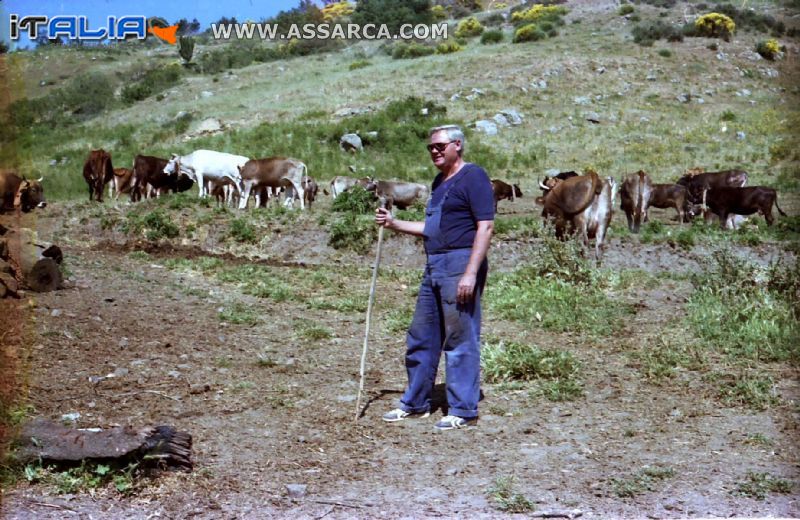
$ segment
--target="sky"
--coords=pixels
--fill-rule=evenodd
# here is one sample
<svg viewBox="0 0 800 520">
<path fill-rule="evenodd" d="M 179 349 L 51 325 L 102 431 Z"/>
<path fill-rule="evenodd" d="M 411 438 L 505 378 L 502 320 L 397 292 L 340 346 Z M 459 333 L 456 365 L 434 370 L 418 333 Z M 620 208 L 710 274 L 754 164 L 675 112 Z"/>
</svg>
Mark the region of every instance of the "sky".
<svg viewBox="0 0 800 520">
<path fill-rule="evenodd" d="M 0 0 L 0 38 L 8 42 L 9 15 L 13 13 L 20 16 L 33 15 L 83 15 L 88 17 L 90 28 L 105 28 L 107 16 L 139 15 L 164 17 L 170 24 L 182 18 L 190 20 L 197 17 L 203 31 L 212 23 L 224 16 L 242 21 L 249 19 L 254 20 L 271 17 L 280 11 L 294 8 L 299 4 L 299 0 L 141 0 L 136 2 L 117 0 Z M 23 43 L 28 38 L 24 33 L 19 43 Z"/>
</svg>

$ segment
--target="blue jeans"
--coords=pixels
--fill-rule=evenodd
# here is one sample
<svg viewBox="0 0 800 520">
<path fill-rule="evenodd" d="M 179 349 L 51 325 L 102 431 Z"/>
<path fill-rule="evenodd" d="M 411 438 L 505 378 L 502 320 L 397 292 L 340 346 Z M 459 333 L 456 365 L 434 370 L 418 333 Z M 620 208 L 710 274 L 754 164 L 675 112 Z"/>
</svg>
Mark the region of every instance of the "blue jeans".
<svg viewBox="0 0 800 520">
<path fill-rule="evenodd" d="M 481 316 L 480 301 L 488 269 L 488 262 L 484 261 L 478 273 L 473 300 L 466 304 L 456 304 L 457 284 L 465 271 L 472 249 L 460 249 L 444 253 L 429 255 L 407 340 L 406 365 L 409 385 L 401 400 L 401 408 L 408 412 L 417 413 L 429 411 L 441 352 L 445 351 L 448 410 L 448 414 L 466 418 L 477 418 L 480 389 L 480 326 Z"/>
</svg>

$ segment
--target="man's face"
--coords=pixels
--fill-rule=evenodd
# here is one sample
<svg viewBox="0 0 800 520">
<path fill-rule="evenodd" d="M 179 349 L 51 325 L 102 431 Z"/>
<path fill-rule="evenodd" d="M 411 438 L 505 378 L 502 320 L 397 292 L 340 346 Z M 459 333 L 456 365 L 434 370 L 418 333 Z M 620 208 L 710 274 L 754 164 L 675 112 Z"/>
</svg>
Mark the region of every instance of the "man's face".
<svg viewBox="0 0 800 520">
<path fill-rule="evenodd" d="M 450 165 L 454 164 L 458 159 L 458 151 L 462 143 L 458 140 L 452 141 L 448 138 L 447 132 L 441 131 L 436 133 L 431 136 L 428 148 L 432 161 L 439 170 L 443 170 Z"/>
</svg>

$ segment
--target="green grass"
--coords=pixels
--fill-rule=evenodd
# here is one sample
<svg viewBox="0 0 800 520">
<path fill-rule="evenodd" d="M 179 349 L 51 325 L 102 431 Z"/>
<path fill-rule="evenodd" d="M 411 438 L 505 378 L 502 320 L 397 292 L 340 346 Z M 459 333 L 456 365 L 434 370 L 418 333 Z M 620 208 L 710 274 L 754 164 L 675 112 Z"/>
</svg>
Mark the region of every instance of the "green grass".
<svg viewBox="0 0 800 520">
<path fill-rule="evenodd" d="M 95 490 L 111 485 L 119 493 L 123 495 L 130 495 L 138 486 L 138 479 L 142 474 L 137 462 L 125 465 L 83 461 L 79 466 L 62 470 L 52 465 L 30 464 L 23 467 L 23 476 L 30 484 L 39 483 L 59 494 L 74 494 L 84 492 L 91 493 Z"/>
<path fill-rule="evenodd" d="M 543 230 L 541 217 L 523 216 L 514 216 L 510 217 L 497 217 L 494 222 L 494 236 L 505 239 L 537 238 L 542 236 Z"/>
<path fill-rule="evenodd" d="M 728 406 L 743 406 L 755 411 L 763 411 L 779 402 L 775 389 L 775 383 L 771 377 L 747 374 L 738 376 L 729 374 L 715 373 L 707 377 L 712 380 L 717 380 L 719 399 Z"/>
<path fill-rule="evenodd" d="M 645 467 L 630 477 L 626 478 L 611 478 L 612 491 L 618 498 L 633 498 L 651 491 L 656 491 L 661 481 L 674 477 L 675 473 L 673 469 L 666 467 L 655 466 L 653 467 Z"/>
<path fill-rule="evenodd" d="M 515 489 L 515 482 L 513 477 L 498 477 L 489 489 L 487 493 L 494 507 L 503 512 L 512 514 L 517 513 L 525 513 L 533 510 L 535 504 Z"/>
<path fill-rule="evenodd" d="M 498 342 L 486 342 L 482 349 L 481 361 L 483 374 L 486 381 L 492 383 L 500 383 L 514 381 L 536 381 L 536 388 L 531 392 L 532 396 L 543 396 L 552 401 L 574 400 L 583 394 L 580 375 L 581 365 L 570 352 L 554 350 L 543 350 L 537 347 L 514 342 L 496 341 Z"/>
<path fill-rule="evenodd" d="M 260 313 L 259 310 L 247 305 L 238 302 L 227 306 L 217 314 L 220 321 L 235 324 L 240 324 L 252 326 L 255 325 L 261 321 L 259 317 Z"/>
<path fill-rule="evenodd" d="M 694 276 L 692 281 L 695 289 L 686 305 L 688 323 L 695 335 L 699 337 L 707 348 L 721 351 L 738 360 L 745 359 L 770 362 L 781 361 L 797 362 L 800 358 L 800 327 L 798 323 L 798 293 L 796 289 L 800 284 L 800 269 L 796 262 L 787 266 L 785 259 L 766 270 L 737 257 L 729 250 L 716 250 L 706 265 L 705 271 Z"/>
<path fill-rule="evenodd" d="M 744 480 L 738 483 L 734 493 L 759 500 L 764 500 L 769 493 L 787 494 L 791 493 L 793 485 L 790 481 L 766 473 L 758 472 L 748 472 Z"/>
<path fill-rule="evenodd" d="M 674 378 L 680 369 L 689 370 L 701 370 L 707 365 L 706 352 L 695 344 L 684 340 L 662 335 L 647 343 L 638 351 L 631 356 L 639 362 L 639 370 L 643 377 L 652 383 L 659 383 Z"/>
</svg>

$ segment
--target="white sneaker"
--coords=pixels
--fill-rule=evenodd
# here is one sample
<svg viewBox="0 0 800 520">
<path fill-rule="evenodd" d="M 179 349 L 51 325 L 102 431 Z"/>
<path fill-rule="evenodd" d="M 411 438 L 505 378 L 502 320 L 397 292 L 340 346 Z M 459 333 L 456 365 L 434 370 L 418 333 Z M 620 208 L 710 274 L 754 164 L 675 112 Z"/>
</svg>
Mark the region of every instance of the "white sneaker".
<svg viewBox="0 0 800 520">
<path fill-rule="evenodd" d="M 407 418 L 425 418 L 430 416 L 430 412 L 426 412 L 416 413 L 408 412 L 398 408 L 392 410 L 388 412 L 382 416 L 382 420 L 386 422 L 395 422 L 403 420 Z"/>
<path fill-rule="evenodd" d="M 444 417 L 433 426 L 438 430 L 448 430 L 465 428 L 476 423 L 477 423 L 477 418 L 463 418 L 461 417 L 448 415 Z"/>
</svg>

